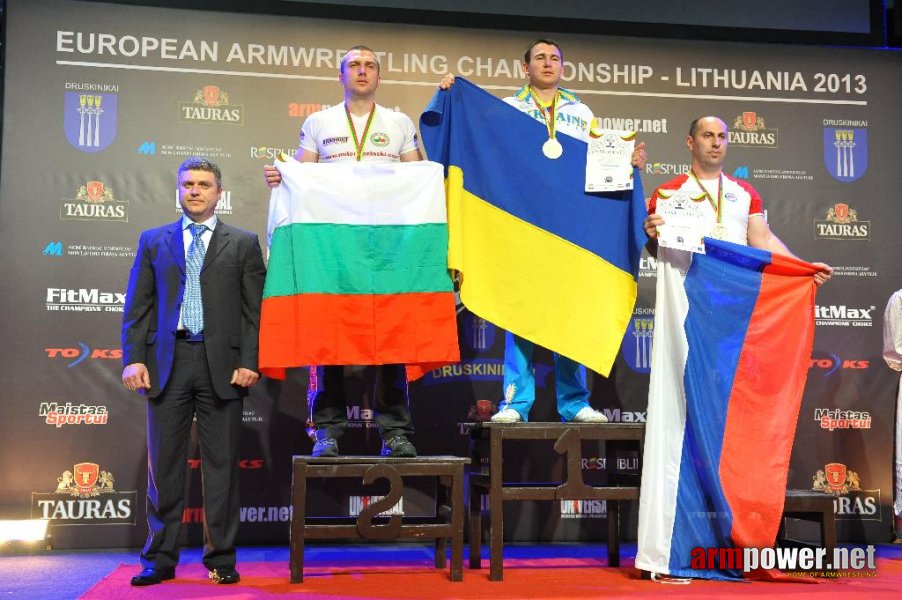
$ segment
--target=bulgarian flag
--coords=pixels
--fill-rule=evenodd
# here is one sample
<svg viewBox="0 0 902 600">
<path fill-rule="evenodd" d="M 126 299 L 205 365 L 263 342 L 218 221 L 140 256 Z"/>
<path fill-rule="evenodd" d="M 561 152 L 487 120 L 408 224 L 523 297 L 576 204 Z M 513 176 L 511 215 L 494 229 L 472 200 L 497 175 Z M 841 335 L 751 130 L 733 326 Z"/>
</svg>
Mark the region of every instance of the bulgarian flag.
<svg viewBox="0 0 902 600">
<path fill-rule="evenodd" d="M 270 253 L 261 314 L 259 364 L 262 374 L 283 379 L 285 368 L 299 366 L 405 364 L 409 381 L 435 367 L 459 361 L 455 299 L 447 262 L 448 235 L 442 165 L 429 162 L 383 163 L 364 162 L 300 163 L 286 156 L 275 162 L 283 182 L 271 192 L 268 226 Z"/>
</svg>

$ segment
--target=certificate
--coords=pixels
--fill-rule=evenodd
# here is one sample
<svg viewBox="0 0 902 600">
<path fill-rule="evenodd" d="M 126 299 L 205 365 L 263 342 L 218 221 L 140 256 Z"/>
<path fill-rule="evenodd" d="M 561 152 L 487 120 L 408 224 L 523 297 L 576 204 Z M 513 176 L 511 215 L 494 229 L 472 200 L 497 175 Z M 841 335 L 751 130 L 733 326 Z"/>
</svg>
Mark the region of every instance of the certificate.
<svg viewBox="0 0 902 600">
<path fill-rule="evenodd" d="M 664 219 L 664 224 L 658 227 L 658 234 L 657 238 L 659 246 L 705 254 L 703 238 L 710 227 L 709 219 L 706 215 L 706 204 L 694 200 L 687 192 L 677 191 L 665 198 L 659 196 L 655 211 L 659 215 Z"/>
<path fill-rule="evenodd" d="M 587 152 L 585 192 L 600 192 L 629 190 L 633 189 L 633 168 L 631 164 L 632 154 L 634 149 L 636 132 L 628 131 L 598 130 L 592 128 L 590 134 Z"/>
</svg>

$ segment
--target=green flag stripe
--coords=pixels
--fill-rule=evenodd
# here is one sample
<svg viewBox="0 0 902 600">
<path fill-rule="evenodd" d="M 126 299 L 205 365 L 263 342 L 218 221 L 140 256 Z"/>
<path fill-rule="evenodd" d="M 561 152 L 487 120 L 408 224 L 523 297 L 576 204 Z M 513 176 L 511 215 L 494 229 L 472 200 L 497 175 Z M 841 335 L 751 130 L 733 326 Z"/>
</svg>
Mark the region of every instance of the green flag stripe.
<svg viewBox="0 0 902 600">
<path fill-rule="evenodd" d="M 448 225 L 441 223 L 406 225 L 352 225 L 315 223 L 287 225 L 276 229 L 273 233 L 264 297 L 293 295 L 307 293 L 354 294 L 389 294 L 427 292 L 452 292 L 453 287 L 447 268 Z"/>
</svg>

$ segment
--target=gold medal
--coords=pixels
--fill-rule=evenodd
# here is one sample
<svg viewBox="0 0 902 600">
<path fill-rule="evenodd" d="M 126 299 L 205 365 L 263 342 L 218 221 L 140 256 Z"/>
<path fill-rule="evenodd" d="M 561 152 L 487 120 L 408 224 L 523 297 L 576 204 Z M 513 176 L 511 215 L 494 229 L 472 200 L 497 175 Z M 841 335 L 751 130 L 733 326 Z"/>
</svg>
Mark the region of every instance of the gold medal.
<svg viewBox="0 0 902 600">
<path fill-rule="evenodd" d="M 563 154 L 563 148 L 559 141 L 554 138 L 550 138 L 543 144 L 542 149 L 544 155 L 550 159 L 557 159 Z"/>
<path fill-rule="evenodd" d="M 720 240 L 726 240 L 728 234 L 726 226 L 722 223 L 718 223 L 709 231 L 709 237 Z"/>
</svg>

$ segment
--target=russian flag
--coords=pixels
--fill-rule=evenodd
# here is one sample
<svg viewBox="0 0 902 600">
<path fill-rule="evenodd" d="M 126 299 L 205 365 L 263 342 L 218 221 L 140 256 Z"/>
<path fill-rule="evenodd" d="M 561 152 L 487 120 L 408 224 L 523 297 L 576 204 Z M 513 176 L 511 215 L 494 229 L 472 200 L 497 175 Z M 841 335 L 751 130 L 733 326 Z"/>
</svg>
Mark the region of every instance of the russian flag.
<svg viewBox="0 0 902 600">
<path fill-rule="evenodd" d="M 790 456 L 813 344 L 815 287 L 812 276 L 818 269 L 805 261 L 740 245 L 705 238 L 706 255 L 659 247 L 657 294 L 646 438 L 640 496 L 637 568 L 680 577 L 739 578 L 739 571 L 696 570 L 690 567 L 693 548 L 773 547 L 782 513 Z"/>
</svg>

